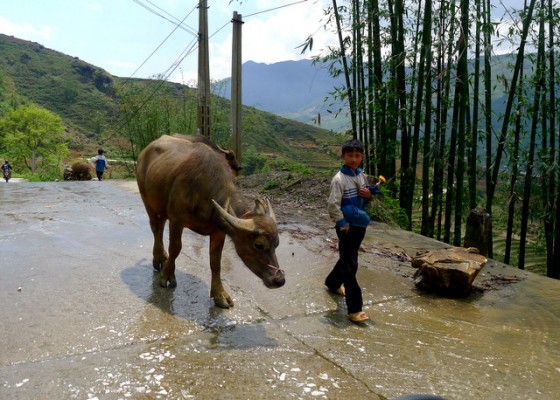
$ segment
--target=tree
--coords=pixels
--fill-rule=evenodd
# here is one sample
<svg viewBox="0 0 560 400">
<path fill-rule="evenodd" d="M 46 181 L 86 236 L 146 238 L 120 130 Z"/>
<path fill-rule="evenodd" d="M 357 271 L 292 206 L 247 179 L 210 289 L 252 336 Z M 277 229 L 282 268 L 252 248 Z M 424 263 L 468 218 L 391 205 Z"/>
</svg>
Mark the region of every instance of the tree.
<svg viewBox="0 0 560 400">
<path fill-rule="evenodd" d="M 548 116 L 550 125 L 550 132 L 548 146 L 548 164 L 552 164 L 554 167 L 553 171 L 549 174 L 548 180 L 543 180 L 543 191 L 546 195 L 545 237 L 547 248 L 547 276 L 558 279 L 560 279 L 560 243 L 560 185 L 555 184 L 559 178 L 558 163 L 558 157 L 556 157 L 556 120 L 558 113 L 556 106 L 556 85 L 555 48 L 555 37 L 554 33 L 557 32 L 557 21 L 555 21 L 554 16 L 557 10 L 553 4 L 553 0 L 549 0 L 547 14 L 549 25 L 548 33 L 549 37 L 549 80 L 548 84 L 549 96 L 549 102 L 548 106 L 550 111 Z M 554 198 L 556 195 L 556 210 L 554 210 Z M 554 189 L 558 186 L 558 192 Z"/>
<path fill-rule="evenodd" d="M 64 124 L 61 118 L 47 110 L 35 105 L 23 105 L 8 111 L 0 122 L 0 133 L 4 138 L 4 145 L 16 164 L 24 164 L 32 174 L 36 173 L 37 168 L 41 168 L 43 171 L 56 173 L 61 161 L 68 153 L 64 132 Z"/>
<path fill-rule="evenodd" d="M 535 248 L 533 243 L 545 240 L 547 252 L 547 276 L 560 278 L 560 161 L 557 96 L 559 79 L 555 56 L 558 51 L 558 2 L 554 0 L 527 0 L 520 10 L 504 5 L 503 16 L 499 17 L 495 0 L 457 0 L 404 2 L 400 0 L 332 0 L 332 6 L 325 10 L 326 24 L 338 38 L 338 46 L 328 47 L 326 54 L 314 58 L 329 64 L 329 70 L 334 77 L 344 74 L 345 83 L 334 92 L 349 103 L 347 109 L 352 119 L 352 135 L 375 145 L 365 162 L 368 174 L 378 170 L 394 182 L 391 193 L 409 218 L 410 224 L 407 229 L 417 229 L 416 223 L 421 222 L 420 233 L 457 246 L 461 245 L 466 211 L 483 204 L 497 223 L 493 226 L 502 232 L 503 202 L 508 205 L 505 258 L 509 261 L 515 238 L 515 224 L 520 223 L 519 268 L 523 267 L 525 246 Z M 493 47 L 506 43 L 515 49 L 512 55 L 495 57 Z M 521 208 L 516 204 L 522 172 L 525 178 Z M 494 259 L 494 237 L 488 236 L 488 256 Z M 422 167 L 422 193 L 417 182 L 419 159 Z M 537 48 L 538 63 L 528 62 Z M 487 189 L 479 192 L 478 182 L 481 178 Z M 422 209 L 418 210 L 416 198 L 422 198 Z M 304 46 L 304 50 L 313 44 L 310 36 Z M 548 48 L 545 53 L 545 34 L 548 34 Z M 540 228 L 534 225 L 537 219 L 543 220 Z M 508 180 L 510 184 L 509 191 L 502 187 Z M 502 236 L 497 235 L 499 251 Z M 522 78 L 526 70 L 526 88 Z"/>
</svg>

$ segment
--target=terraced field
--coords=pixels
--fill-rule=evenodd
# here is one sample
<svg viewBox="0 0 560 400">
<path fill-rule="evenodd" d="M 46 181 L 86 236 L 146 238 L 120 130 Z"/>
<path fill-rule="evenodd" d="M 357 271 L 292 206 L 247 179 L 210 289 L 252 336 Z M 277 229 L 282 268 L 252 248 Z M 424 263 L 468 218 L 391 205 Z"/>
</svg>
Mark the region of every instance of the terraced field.
<svg viewBox="0 0 560 400">
<path fill-rule="evenodd" d="M 298 164 L 303 165 L 313 170 L 332 170 L 340 167 L 340 159 L 338 152 L 342 143 L 346 138 L 340 135 L 329 132 L 324 130 L 306 126 L 306 129 L 298 129 L 297 122 L 291 130 L 284 126 L 282 132 L 281 141 L 283 146 L 282 151 L 282 156 L 290 159 Z M 274 152 L 275 149 L 269 149 Z"/>
</svg>

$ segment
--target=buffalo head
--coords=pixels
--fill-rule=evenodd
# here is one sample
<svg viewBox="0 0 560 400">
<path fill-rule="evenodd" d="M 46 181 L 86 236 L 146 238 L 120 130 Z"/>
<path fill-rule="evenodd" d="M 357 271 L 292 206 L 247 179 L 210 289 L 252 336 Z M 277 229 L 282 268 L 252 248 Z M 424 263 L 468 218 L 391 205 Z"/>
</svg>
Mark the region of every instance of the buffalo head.
<svg viewBox="0 0 560 400">
<path fill-rule="evenodd" d="M 216 201 L 212 200 L 221 225 L 224 230 L 232 239 L 237 253 L 248 268 L 263 281 L 267 288 L 277 288 L 283 286 L 285 282 L 284 271 L 279 268 L 275 252 L 279 242 L 276 219 L 268 199 L 266 203 L 257 198 L 254 210 L 241 218 L 237 217 L 226 211 L 230 206 L 221 207 Z"/>
</svg>

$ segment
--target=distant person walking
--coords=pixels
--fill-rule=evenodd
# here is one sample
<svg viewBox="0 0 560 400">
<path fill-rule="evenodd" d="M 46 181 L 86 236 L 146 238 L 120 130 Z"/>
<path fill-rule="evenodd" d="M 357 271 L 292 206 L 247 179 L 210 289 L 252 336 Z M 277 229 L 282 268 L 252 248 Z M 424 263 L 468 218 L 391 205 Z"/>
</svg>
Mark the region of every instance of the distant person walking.
<svg viewBox="0 0 560 400">
<path fill-rule="evenodd" d="M 103 176 L 105 169 L 109 168 L 105 155 L 104 156 L 105 152 L 102 148 L 98 148 L 98 155 L 92 158 L 91 160 L 94 165 L 95 165 L 96 174 L 99 181 L 102 181 Z"/>
<path fill-rule="evenodd" d="M 3 178 L 4 178 L 7 183 L 11 177 L 12 170 L 12 166 L 9 164 L 8 160 L 5 160 L 4 164 L 2 166 Z"/>
</svg>

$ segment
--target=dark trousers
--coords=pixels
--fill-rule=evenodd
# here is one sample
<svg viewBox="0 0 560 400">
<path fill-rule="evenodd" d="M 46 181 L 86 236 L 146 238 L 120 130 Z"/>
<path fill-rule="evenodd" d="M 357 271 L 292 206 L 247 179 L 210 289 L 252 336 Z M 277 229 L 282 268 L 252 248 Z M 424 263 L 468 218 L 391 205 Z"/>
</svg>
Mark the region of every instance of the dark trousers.
<svg viewBox="0 0 560 400">
<path fill-rule="evenodd" d="M 99 181 L 101 181 L 103 176 L 104 171 L 96 171 L 96 174 Z"/>
<path fill-rule="evenodd" d="M 362 297 L 362 292 L 356 278 L 358 267 L 358 252 L 362 241 L 365 235 L 366 228 L 356 227 L 351 227 L 347 233 L 337 230 L 337 234 L 339 242 L 339 259 L 331 272 L 325 280 L 325 284 L 329 290 L 335 291 L 344 283 L 346 295 L 345 297 L 348 313 L 353 313 L 362 311 L 363 302 Z"/>
</svg>

